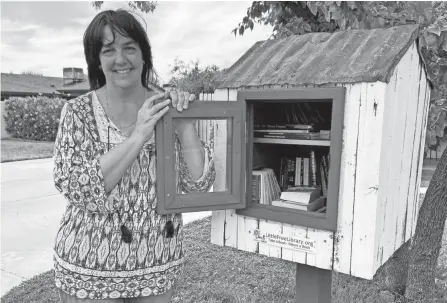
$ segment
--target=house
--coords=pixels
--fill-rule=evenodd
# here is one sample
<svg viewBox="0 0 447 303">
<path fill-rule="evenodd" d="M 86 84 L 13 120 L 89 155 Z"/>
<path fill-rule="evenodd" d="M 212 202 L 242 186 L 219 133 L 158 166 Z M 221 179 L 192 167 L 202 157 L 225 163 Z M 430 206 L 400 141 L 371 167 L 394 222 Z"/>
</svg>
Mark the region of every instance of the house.
<svg viewBox="0 0 447 303">
<path fill-rule="evenodd" d="M 43 96 L 67 98 L 67 99 L 78 96 L 87 92 L 90 90 L 89 84 L 85 77 L 81 68 L 63 68 L 63 77 L 51 77 L 36 75 L 1 73 L 1 101 L 15 96 L 17 97 L 36 96 L 38 95 Z"/>
<path fill-rule="evenodd" d="M 63 68 L 63 77 L 52 77 L 36 75 L 23 74 L 1 73 L 1 101 L 6 100 L 11 97 L 43 96 L 52 97 L 58 97 L 68 99 L 81 95 L 89 91 L 90 87 L 88 82 L 85 78 L 82 68 Z M 3 119 L 3 115 L 1 115 L 1 138 L 8 138 L 9 136 L 5 129 L 5 124 Z M 4 110 L 4 102 L 1 102 L 1 112 Z"/>
</svg>

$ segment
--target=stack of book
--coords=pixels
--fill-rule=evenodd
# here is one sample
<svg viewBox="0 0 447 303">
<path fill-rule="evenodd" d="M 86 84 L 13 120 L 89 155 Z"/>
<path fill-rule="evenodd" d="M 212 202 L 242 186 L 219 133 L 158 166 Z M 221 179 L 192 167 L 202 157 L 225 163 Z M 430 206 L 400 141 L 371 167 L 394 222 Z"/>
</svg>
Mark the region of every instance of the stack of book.
<svg viewBox="0 0 447 303">
<path fill-rule="evenodd" d="M 259 170 L 253 170 L 252 175 L 252 202 L 263 204 L 270 205 L 273 200 L 279 199 L 281 192 L 280 188 L 275 175 L 273 169 L 269 168 L 264 168 Z"/>
<path fill-rule="evenodd" d="M 325 139 L 329 140 L 331 137 L 331 131 L 329 130 L 320 130 L 320 139 Z"/>
<path fill-rule="evenodd" d="M 315 151 L 311 150 L 308 156 L 286 157 L 281 157 L 279 183 L 282 190 L 286 190 L 290 187 L 299 186 L 314 186 L 321 185 L 321 194 L 327 197 L 329 161 L 329 154 L 320 154 L 316 155 Z"/>
<path fill-rule="evenodd" d="M 314 126 L 309 124 L 285 124 L 283 125 L 255 125 L 254 136 L 256 138 L 263 138 L 286 139 L 305 140 L 316 139 L 320 139 L 320 133 L 315 131 Z"/>
<path fill-rule="evenodd" d="M 319 187 L 305 186 L 298 186 L 296 187 L 291 187 L 281 193 L 280 199 L 273 200 L 271 205 L 281 207 L 303 210 L 310 211 L 322 211 L 325 206 L 326 202 L 326 197 L 320 197 L 321 190 Z"/>
</svg>

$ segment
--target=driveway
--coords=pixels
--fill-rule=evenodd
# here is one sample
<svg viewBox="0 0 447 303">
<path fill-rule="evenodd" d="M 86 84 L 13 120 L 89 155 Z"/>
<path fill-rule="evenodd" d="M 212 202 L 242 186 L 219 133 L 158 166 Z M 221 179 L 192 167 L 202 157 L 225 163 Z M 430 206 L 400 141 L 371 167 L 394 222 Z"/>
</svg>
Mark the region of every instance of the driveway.
<svg viewBox="0 0 447 303">
<path fill-rule="evenodd" d="M 1 296 L 8 292 L 11 288 L 18 285 L 23 281 L 52 268 L 52 251 L 53 243 L 66 203 L 64 199 L 55 188 L 52 177 L 52 159 L 47 159 L 1 163 L 1 169 Z M 198 219 L 211 215 L 211 212 L 200 212 L 198 213 L 187 213 L 183 215 L 185 224 Z"/>
</svg>

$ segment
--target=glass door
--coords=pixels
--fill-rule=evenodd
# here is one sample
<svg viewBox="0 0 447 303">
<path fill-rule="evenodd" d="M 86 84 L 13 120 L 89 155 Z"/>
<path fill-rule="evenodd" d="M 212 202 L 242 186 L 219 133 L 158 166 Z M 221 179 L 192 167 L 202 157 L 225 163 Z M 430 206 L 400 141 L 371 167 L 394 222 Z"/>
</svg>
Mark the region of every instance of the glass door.
<svg viewBox="0 0 447 303">
<path fill-rule="evenodd" d="M 181 113 L 172 108 L 158 123 L 156 129 L 157 165 L 157 181 L 158 213 L 171 213 L 190 212 L 210 210 L 237 209 L 245 207 L 245 169 L 246 165 L 245 150 L 245 129 L 246 122 L 245 103 L 239 102 L 213 101 L 197 101 L 189 105 L 189 109 Z"/>
</svg>

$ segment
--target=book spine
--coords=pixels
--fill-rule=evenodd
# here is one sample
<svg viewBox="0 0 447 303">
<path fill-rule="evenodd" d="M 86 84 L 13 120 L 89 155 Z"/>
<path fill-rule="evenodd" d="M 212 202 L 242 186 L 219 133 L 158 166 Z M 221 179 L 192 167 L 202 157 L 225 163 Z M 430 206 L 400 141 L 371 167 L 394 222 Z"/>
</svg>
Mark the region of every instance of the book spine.
<svg viewBox="0 0 447 303">
<path fill-rule="evenodd" d="M 306 140 L 312 139 L 312 137 L 310 134 L 302 133 L 304 134 L 284 133 L 265 133 L 255 132 L 254 135 L 255 138 L 264 138 L 283 139 L 294 139 L 301 140 L 299 139 Z"/>
<path fill-rule="evenodd" d="M 324 163 L 323 165 L 324 159 L 323 157 L 320 162 L 320 172 L 321 178 L 322 192 L 323 196 L 327 196 L 327 179 L 324 170 Z"/>
<path fill-rule="evenodd" d="M 266 185 L 265 174 L 261 173 L 260 178 L 260 204 L 266 204 L 267 197 L 266 196 L 267 192 L 266 191 Z"/>
<path fill-rule="evenodd" d="M 324 174 L 326 178 L 326 182 L 328 179 L 328 168 L 326 155 L 323 155 L 322 160 L 323 164 Z"/>
<path fill-rule="evenodd" d="M 257 130 L 254 130 L 255 133 L 259 133 L 276 134 L 286 134 L 284 133 L 293 134 L 306 134 L 310 133 L 310 130 L 302 129 L 261 129 Z"/>
<path fill-rule="evenodd" d="M 275 129 L 282 130 L 280 129 L 299 130 L 310 130 L 310 131 L 314 130 L 314 125 L 310 124 L 286 123 L 288 124 L 255 124 L 254 126 L 254 130 L 264 130 Z"/>
<path fill-rule="evenodd" d="M 257 203 L 259 203 L 260 199 L 260 175 L 252 175 L 252 202 Z"/>
<path fill-rule="evenodd" d="M 313 150 L 312 149 L 310 153 L 311 165 L 311 175 L 312 185 L 315 186 L 317 185 L 316 174 L 316 164 L 315 151 Z"/>
<path fill-rule="evenodd" d="M 295 186 L 302 185 L 301 176 L 301 163 L 302 161 L 300 157 L 296 157 L 295 162 Z"/>
<path fill-rule="evenodd" d="M 280 188 L 283 188 L 283 184 L 284 180 L 283 181 L 284 175 L 284 167 L 283 163 L 284 159 L 282 157 L 280 160 L 280 165 L 279 182 Z"/>
<path fill-rule="evenodd" d="M 281 158 L 282 171 L 281 178 L 281 186 L 283 190 L 286 190 L 288 186 L 287 187 L 288 170 L 288 166 L 286 158 L 282 157 L 284 158 Z"/>
<path fill-rule="evenodd" d="M 309 161 L 310 163 L 309 158 L 305 157 L 307 158 L 303 158 L 304 162 L 303 160 L 304 167 L 303 174 L 303 185 L 309 185 L 309 167 L 310 169 Z"/>
<path fill-rule="evenodd" d="M 294 186 L 295 180 L 295 161 L 292 159 L 287 158 L 288 166 L 288 180 L 287 185 L 290 186 Z"/>
</svg>

